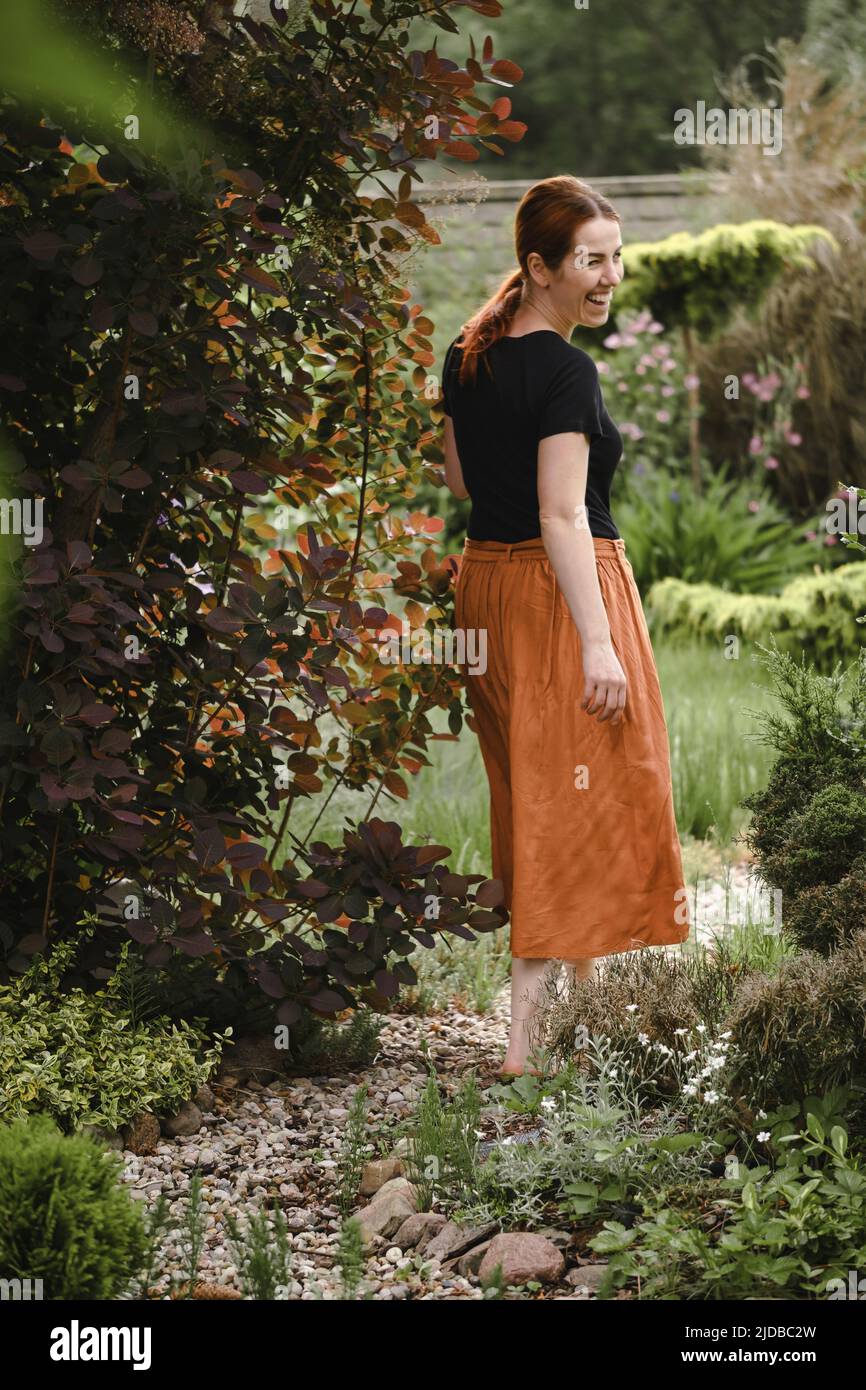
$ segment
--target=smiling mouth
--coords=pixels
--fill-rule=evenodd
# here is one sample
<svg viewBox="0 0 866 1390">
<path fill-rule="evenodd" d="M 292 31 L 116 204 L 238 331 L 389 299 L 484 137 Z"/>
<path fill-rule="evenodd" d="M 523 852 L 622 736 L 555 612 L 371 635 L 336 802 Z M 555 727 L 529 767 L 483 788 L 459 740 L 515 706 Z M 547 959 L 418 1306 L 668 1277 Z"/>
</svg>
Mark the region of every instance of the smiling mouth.
<svg viewBox="0 0 866 1390">
<path fill-rule="evenodd" d="M 612 297 L 611 293 L 597 296 L 593 295 L 586 295 L 588 302 L 600 307 L 607 307 L 609 304 Z"/>
</svg>

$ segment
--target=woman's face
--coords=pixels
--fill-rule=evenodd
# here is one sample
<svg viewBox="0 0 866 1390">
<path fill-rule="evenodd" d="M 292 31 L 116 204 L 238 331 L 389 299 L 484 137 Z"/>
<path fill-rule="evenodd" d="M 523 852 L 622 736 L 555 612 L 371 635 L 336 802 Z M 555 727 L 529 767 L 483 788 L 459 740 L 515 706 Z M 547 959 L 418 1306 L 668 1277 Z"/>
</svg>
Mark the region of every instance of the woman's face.
<svg viewBox="0 0 866 1390">
<path fill-rule="evenodd" d="M 611 218 L 595 217 L 579 225 L 574 231 L 572 251 L 563 260 L 550 282 L 549 291 L 556 307 L 567 319 L 587 327 L 599 327 L 605 324 L 609 316 L 611 296 L 623 277 L 621 234 L 619 224 Z"/>
</svg>

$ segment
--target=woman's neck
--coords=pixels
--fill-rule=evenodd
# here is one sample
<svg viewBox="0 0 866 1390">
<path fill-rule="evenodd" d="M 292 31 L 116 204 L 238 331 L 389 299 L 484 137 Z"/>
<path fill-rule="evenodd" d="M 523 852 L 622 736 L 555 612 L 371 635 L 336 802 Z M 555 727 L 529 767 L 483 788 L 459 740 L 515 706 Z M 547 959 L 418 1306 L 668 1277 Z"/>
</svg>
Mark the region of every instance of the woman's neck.
<svg viewBox="0 0 866 1390">
<path fill-rule="evenodd" d="M 577 322 L 566 318 L 552 304 L 536 291 L 527 294 L 527 287 L 524 287 L 524 296 L 511 321 L 510 328 L 519 330 L 518 336 L 544 328 L 553 329 L 569 343 Z"/>
</svg>

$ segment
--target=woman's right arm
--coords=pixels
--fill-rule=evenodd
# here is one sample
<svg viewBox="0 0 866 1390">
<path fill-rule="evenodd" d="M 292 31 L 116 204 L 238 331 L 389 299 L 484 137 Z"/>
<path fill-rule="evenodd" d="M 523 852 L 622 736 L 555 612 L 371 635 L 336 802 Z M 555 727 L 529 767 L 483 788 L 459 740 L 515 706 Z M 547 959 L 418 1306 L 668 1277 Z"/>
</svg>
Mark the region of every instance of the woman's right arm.
<svg viewBox="0 0 866 1390">
<path fill-rule="evenodd" d="M 626 677 L 611 643 L 610 628 L 599 585 L 593 541 L 586 514 L 585 499 L 588 468 L 589 444 L 587 435 L 570 431 L 545 437 L 539 441 L 537 483 L 542 540 L 580 636 L 584 677 L 583 708 L 602 722 L 609 720 L 616 725 L 622 721 L 626 698 Z"/>
</svg>

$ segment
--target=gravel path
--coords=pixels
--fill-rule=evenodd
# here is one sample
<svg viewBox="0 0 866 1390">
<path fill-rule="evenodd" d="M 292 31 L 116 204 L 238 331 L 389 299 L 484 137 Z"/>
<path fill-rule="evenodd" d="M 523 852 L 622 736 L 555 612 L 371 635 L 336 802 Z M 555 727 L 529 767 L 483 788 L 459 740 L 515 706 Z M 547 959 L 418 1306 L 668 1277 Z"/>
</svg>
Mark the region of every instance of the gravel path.
<svg viewBox="0 0 866 1390">
<path fill-rule="evenodd" d="M 293 1253 L 293 1279 L 288 1298 L 340 1298 L 339 1271 L 333 1268 L 342 1220 L 335 1200 L 339 1157 L 348 1110 L 358 1085 L 367 1086 L 368 1132 L 376 1140 L 412 1114 L 427 1078 L 427 1064 L 420 1048 L 426 1042 L 432 1064 L 449 1091 L 458 1086 L 465 1071 L 475 1069 L 481 1087 L 491 1083 L 504 1054 L 508 1031 L 509 989 L 506 984 L 487 1016 L 463 1013 L 452 1005 L 436 1016 L 389 1015 L 384 1023 L 375 1060 L 366 1070 L 335 1075 L 292 1078 L 263 1087 L 251 1082 L 243 1087 L 212 1087 L 216 1099 L 198 1134 L 177 1139 L 163 1138 L 152 1156 L 140 1157 L 126 1151 L 125 1177 L 136 1196 L 151 1203 L 161 1191 L 169 1198 L 174 1225 L 181 1222 L 193 1168 L 202 1171 L 205 1209 L 205 1246 L 198 1278 L 234 1289 L 240 1288 L 221 1220 L 227 1210 L 238 1214 L 258 1208 L 265 1198 L 276 1200 L 287 1216 Z M 446 1299 L 483 1297 L 476 1278 L 462 1278 L 386 1242 L 366 1260 L 365 1285 L 377 1299 Z M 724 902 L 724 889 L 707 885 L 698 896 L 699 935 L 705 939 Z M 735 871 L 739 918 L 748 911 L 746 869 Z M 536 1123 L 531 1116 L 509 1116 L 509 1133 L 517 1133 Z M 181 1250 L 175 1239 L 165 1246 L 170 1266 L 183 1269 Z M 485 1137 L 493 1137 L 495 1126 L 485 1122 Z"/>
</svg>

